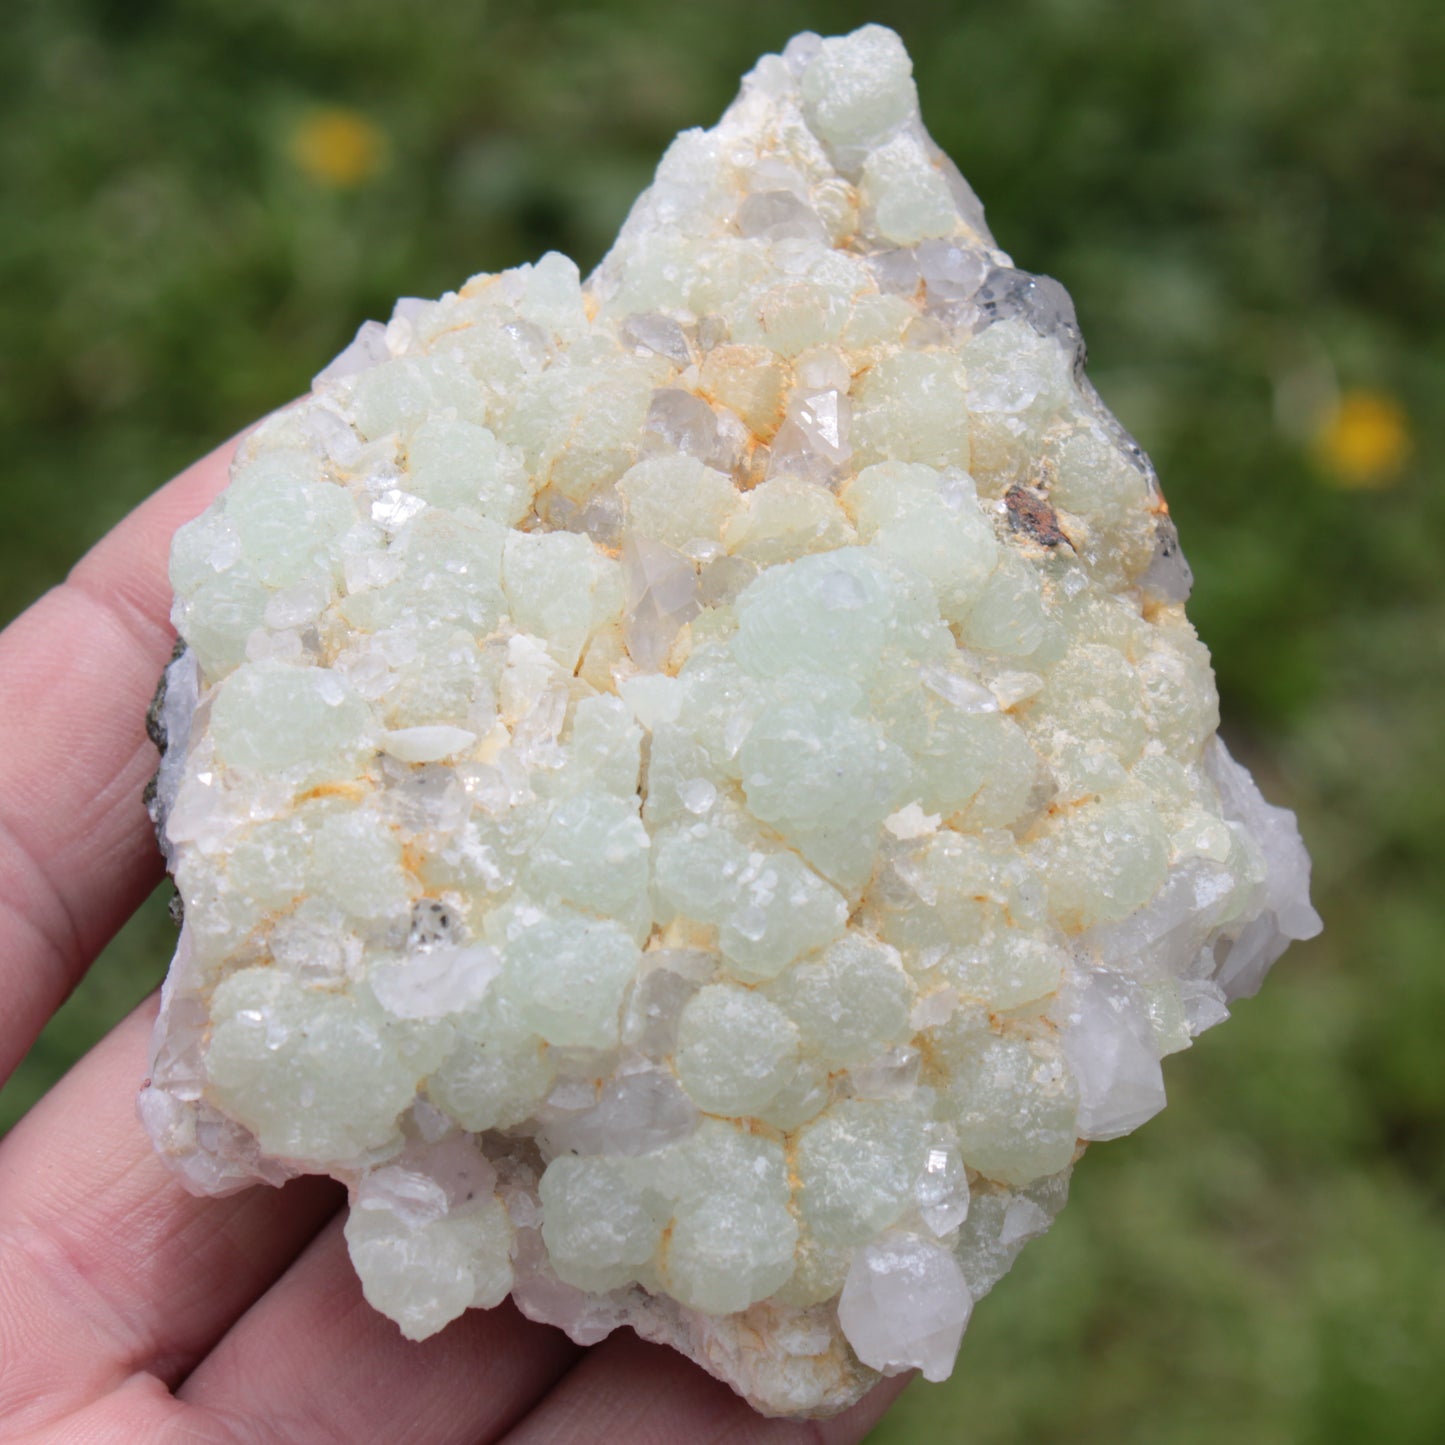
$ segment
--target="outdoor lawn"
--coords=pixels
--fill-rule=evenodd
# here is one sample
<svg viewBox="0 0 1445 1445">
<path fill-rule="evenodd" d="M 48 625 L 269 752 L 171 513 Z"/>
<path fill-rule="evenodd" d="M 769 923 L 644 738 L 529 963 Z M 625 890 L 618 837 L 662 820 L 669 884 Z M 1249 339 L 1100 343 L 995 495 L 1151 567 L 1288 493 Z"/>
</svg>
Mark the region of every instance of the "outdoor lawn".
<svg viewBox="0 0 1445 1445">
<path fill-rule="evenodd" d="M 1197 580 L 1190 615 L 1216 657 L 1228 740 L 1271 798 L 1300 812 L 1326 933 L 1287 955 L 1261 996 L 1165 1067 L 1172 1106 L 1131 1139 L 1095 1147 L 1076 1170 L 1071 1208 L 977 1310 L 951 1382 L 915 1385 L 873 1438 L 878 1444 L 1395 1445 L 1445 1441 L 1445 441 L 1445 14 L 1441 0 L 895 0 L 887 6 L 739 0 L 409 5 L 379 0 L 10 0 L 0 66 L 0 623 L 26 607 L 131 506 L 200 452 L 298 393 L 365 319 L 555 248 L 594 264 L 674 131 L 714 121 L 753 59 L 806 27 L 837 32 L 875 18 L 896 26 L 914 54 L 926 121 L 983 197 L 995 235 L 1021 266 L 1059 277 L 1074 295 L 1096 385 L 1154 457 Z M 0 1132 L 162 977 L 174 937 L 163 887 L 116 940 L 0 1095 Z"/>
</svg>

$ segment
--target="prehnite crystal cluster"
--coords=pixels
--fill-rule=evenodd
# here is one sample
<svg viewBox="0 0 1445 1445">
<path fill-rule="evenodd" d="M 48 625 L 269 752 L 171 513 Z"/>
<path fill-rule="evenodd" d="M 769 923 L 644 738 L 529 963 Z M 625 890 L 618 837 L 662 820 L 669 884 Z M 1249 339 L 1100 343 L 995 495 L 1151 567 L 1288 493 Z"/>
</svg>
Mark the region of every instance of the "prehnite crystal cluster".
<svg viewBox="0 0 1445 1445">
<path fill-rule="evenodd" d="M 716 129 L 680 135 L 593 278 L 556 254 L 367 325 L 302 403 L 269 419 L 241 445 L 225 495 L 176 536 L 171 563 L 180 650 L 152 717 L 164 754 L 152 805 L 185 910 L 140 1109 L 158 1148 L 193 1189 L 212 1193 L 324 1171 L 350 1188 L 347 1243 L 369 1300 L 415 1339 L 506 1297 L 586 1344 L 624 1324 L 684 1351 L 768 1413 L 822 1414 L 852 1403 L 882 1371 L 947 1376 L 972 1307 L 1057 1213 L 1083 1142 L 1126 1134 L 1164 1106 L 1160 1062 L 1255 988 L 1288 939 L 1315 933 L 1306 857 L 1291 814 L 1269 806 L 1220 743 L 1210 662 L 1181 608 L 1191 580 L 1150 465 L 1082 377 L 1083 347 L 1065 291 L 997 250 L 971 190 L 922 129 L 908 55 L 893 32 L 873 25 L 841 39 L 803 35 L 759 63 Z"/>
</svg>

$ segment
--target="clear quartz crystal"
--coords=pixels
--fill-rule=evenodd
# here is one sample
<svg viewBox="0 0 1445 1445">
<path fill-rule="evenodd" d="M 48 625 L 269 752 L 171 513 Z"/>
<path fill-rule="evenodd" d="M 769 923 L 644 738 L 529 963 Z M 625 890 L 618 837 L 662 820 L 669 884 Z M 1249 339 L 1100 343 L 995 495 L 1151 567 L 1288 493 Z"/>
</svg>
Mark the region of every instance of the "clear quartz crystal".
<svg viewBox="0 0 1445 1445">
<path fill-rule="evenodd" d="M 591 1344 L 622 1324 L 686 1352 L 769 1414 L 824 1415 L 846 1407 L 884 1372 L 947 1376 L 972 1308 L 1059 1211 L 1082 1143 L 1126 1134 L 1164 1106 L 1162 1060 L 1255 990 L 1288 941 L 1317 931 L 1300 834 L 1222 747 L 1210 661 L 1182 612 L 1192 580 L 1151 468 L 1082 376 L 1083 342 L 1064 288 L 1019 269 L 993 243 L 971 190 L 923 131 L 908 57 L 893 33 L 872 25 L 841 39 L 804 35 L 756 66 L 717 128 L 680 135 L 593 277 L 554 254 L 366 325 L 306 398 L 244 439 L 226 493 L 176 536 L 170 564 L 181 650 L 151 720 L 163 756 L 152 809 L 186 910 L 140 1110 L 159 1151 L 199 1193 L 328 1172 L 351 1189 L 347 1242 L 369 1300 L 413 1339 L 503 1299 Z"/>
</svg>

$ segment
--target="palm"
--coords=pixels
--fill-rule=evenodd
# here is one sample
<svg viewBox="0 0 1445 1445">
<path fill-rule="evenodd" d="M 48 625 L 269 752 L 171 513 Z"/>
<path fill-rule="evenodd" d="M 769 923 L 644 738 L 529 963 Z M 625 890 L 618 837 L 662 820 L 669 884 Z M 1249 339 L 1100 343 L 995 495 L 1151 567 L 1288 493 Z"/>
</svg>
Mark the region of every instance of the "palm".
<svg viewBox="0 0 1445 1445">
<path fill-rule="evenodd" d="M 216 1200 L 191 1198 L 154 1157 L 132 1107 L 157 1001 L 152 997 L 90 1054 L 0 1144 L 0 1437 L 22 1443 L 279 1442 L 682 1441 L 859 1441 L 903 1383 L 890 1381 L 848 1413 L 816 1427 L 766 1420 L 681 1357 L 622 1332 L 587 1352 L 507 1306 L 469 1314 L 426 1343 L 413 1345 L 364 1303 L 340 1233 L 338 1187 L 314 1178 Z M 60 586 L 0 633 L 0 1079 L 2 1083 L 97 953 L 154 884 L 161 868 L 140 798 L 156 760 L 141 726 L 147 700 L 172 645 L 165 558 L 173 529 L 200 511 L 223 483 L 231 448 L 223 447 L 166 486 L 101 542 Z"/>
</svg>

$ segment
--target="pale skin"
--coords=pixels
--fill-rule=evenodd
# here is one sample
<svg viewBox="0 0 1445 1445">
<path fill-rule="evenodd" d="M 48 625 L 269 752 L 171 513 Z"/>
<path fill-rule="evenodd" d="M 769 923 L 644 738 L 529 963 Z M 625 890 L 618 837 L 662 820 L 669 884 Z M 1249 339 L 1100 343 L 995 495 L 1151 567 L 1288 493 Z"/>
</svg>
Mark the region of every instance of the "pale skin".
<svg viewBox="0 0 1445 1445">
<path fill-rule="evenodd" d="M 415 1345 L 365 1303 L 341 1238 L 344 1193 L 328 1180 L 306 1179 L 214 1200 L 189 1196 L 154 1155 L 134 1112 L 157 1002 L 154 994 L 75 1067 L 0 1143 L 0 1438 L 14 1445 L 383 1445 L 477 1445 L 481 1442 L 625 1442 L 629 1445 L 847 1445 L 862 1440 L 906 1382 L 889 1379 L 847 1413 L 823 1422 L 768 1421 L 691 1363 L 624 1330 L 586 1351 L 510 1306 L 470 1312 L 431 1340 Z M 140 798 L 157 760 L 142 726 L 146 707 L 173 645 L 166 557 L 174 529 L 199 513 L 224 485 L 233 442 L 208 455 L 153 495 L 89 552 L 66 580 L 0 632 L 0 1081 L 6 1079 L 97 954 L 158 881 L 162 866 Z"/>
</svg>

